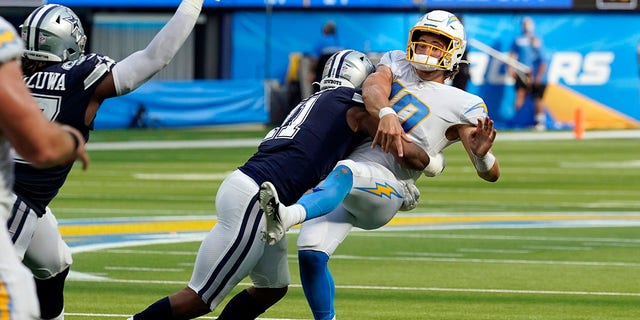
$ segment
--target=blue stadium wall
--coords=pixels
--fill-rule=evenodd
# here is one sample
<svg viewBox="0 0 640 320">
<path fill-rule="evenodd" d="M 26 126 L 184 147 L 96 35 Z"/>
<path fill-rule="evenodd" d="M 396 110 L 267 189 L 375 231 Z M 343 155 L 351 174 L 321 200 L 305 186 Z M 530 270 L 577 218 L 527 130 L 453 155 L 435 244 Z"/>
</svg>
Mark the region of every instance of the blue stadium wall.
<svg viewBox="0 0 640 320">
<path fill-rule="evenodd" d="M 119 109 L 121 118 L 108 112 L 99 113 L 96 123 L 96 128 L 115 128 L 127 126 L 142 103 L 158 126 L 194 126 L 242 123 L 269 122 L 269 108 L 264 79 L 271 79 L 283 83 L 286 75 L 291 53 L 309 53 L 320 36 L 320 28 L 326 20 L 335 21 L 338 27 L 338 35 L 344 46 L 367 52 L 377 53 L 395 49 L 405 50 L 407 32 L 419 16 L 419 12 L 388 12 L 355 10 L 339 11 L 280 10 L 248 9 L 232 13 L 231 80 L 213 81 L 197 81 L 190 83 L 152 82 L 128 95 L 108 100 L 102 108 Z M 562 85 L 591 100 L 598 102 L 635 121 L 640 120 L 639 60 L 640 18 L 639 13 L 605 12 L 535 12 L 528 14 L 536 23 L 536 32 L 542 38 L 547 49 L 549 68 L 546 79 L 549 83 Z M 476 48 L 469 45 L 472 77 L 467 90 L 483 97 L 489 106 L 490 114 L 501 128 L 525 126 L 527 120 L 513 121 L 516 116 L 512 107 L 514 93 L 512 79 L 506 75 L 504 64 Z M 465 24 L 468 38 L 478 40 L 501 52 L 508 52 L 511 41 L 520 33 L 520 23 L 523 13 L 467 12 L 458 12 Z"/>
</svg>

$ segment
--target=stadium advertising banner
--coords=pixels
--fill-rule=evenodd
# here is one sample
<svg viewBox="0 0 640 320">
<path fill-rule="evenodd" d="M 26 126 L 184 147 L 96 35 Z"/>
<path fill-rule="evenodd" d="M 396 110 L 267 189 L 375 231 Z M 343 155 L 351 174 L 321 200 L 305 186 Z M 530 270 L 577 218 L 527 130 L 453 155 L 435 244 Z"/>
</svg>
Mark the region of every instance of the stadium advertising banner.
<svg viewBox="0 0 640 320">
<path fill-rule="evenodd" d="M 536 32 L 542 39 L 547 52 L 548 69 L 546 80 L 572 95 L 571 99 L 563 96 L 553 101 L 566 106 L 567 113 L 578 107 L 590 105 L 594 102 L 604 109 L 611 109 L 618 117 L 632 122 L 640 120 L 639 62 L 640 20 L 636 15 L 612 12 L 566 14 L 543 12 L 530 14 L 536 25 Z M 274 12 L 269 16 L 259 12 L 238 12 L 233 19 L 232 77 L 236 79 L 251 78 L 270 78 L 284 82 L 292 53 L 311 54 L 317 41 L 321 35 L 321 26 L 329 19 L 336 23 L 338 36 L 344 46 L 374 54 L 394 49 L 405 50 L 407 33 L 418 17 L 418 13 L 410 14 L 405 13 L 339 12 L 325 13 L 284 11 Z M 491 50 L 507 55 L 512 41 L 520 32 L 520 26 L 523 15 L 512 13 L 462 13 L 469 41 L 479 46 L 469 45 L 469 58 L 471 65 L 471 80 L 467 90 L 482 96 L 490 107 L 490 114 L 501 127 L 528 127 L 527 119 L 520 119 L 513 109 L 514 81 L 508 76 L 504 62 L 492 55 Z M 567 120 L 565 115 L 557 125 L 561 126 Z M 251 59 L 246 58 L 246 52 L 251 52 Z M 555 93 L 556 86 L 549 93 Z"/>
<path fill-rule="evenodd" d="M 249 7 L 256 8 L 269 6 L 278 7 L 301 8 L 378 8 L 376 9 L 387 8 L 407 9 L 428 7 L 435 8 L 470 8 L 531 9 L 570 9 L 574 0 L 538 0 L 534 1 L 520 0 L 268 0 L 204 0 L 204 7 L 230 7 L 245 8 Z M 176 7 L 181 0 L 148 0 L 144 1 L 116 0 L 105 1 L 101 0 L 52 0 L 48 3 L 56 3 L 71 6 L 100 7 Z"/>
</svg>

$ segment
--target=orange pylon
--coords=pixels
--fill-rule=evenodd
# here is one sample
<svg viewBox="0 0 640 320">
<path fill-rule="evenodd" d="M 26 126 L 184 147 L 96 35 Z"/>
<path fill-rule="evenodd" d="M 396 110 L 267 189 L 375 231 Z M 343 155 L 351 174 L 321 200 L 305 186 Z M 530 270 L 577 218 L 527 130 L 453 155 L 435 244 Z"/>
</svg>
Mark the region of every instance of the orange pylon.
<svg viewBox="0 0 640 320">
<path fill-rule="evenodd" d="M 585 116 L 584 111 L 582 108 L 578 108 L 575 110 L 574 129 L 574 135 L 576 139 L 580 140 L 584 138 L 584 134 L 586 129 L 585 126 Z"/>
</svg>

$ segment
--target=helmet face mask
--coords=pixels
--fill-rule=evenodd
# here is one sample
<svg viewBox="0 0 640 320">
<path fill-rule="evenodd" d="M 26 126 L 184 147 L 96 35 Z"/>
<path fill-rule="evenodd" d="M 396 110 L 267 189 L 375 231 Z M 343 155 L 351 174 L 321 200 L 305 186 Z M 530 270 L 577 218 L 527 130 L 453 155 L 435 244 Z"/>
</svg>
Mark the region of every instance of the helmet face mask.
<svg viewBox="0 0 640 320">
<path fill-rule="evenodd" d="M 411 62 L 414 67 L 420 70 L 428 71 L 439 70 L 445 70 L 452 71 L 456 70 L 466 48 L 466 37 L 463 26 L 459 19 L 454 15 L 448 12 L 440 10 L 434 10 L 422 16 L 410 31 L 407 47 L 407 60 Z M 428 43 L 420 41 L 420 37 L 425 33 L 444 39 L 445 48 L 441 48 L 433 45 L 433 43 Z M 433 52 L 440 52 L 443 54 L 439 57 L 435 57 Z M 419 52 L 415 51 L 420 48 Z"/>
<path fill-rule="evenodd" d="M 87 38 L 85 34 L 79 18 L 72 10 L 64 6 L 53 4 L 49 4 L 40 7 L 34 10 L 26 19 L 20 27 L 22 38 L 25 43 L 24 57 L 37 61 L 44 61 L 61 62 L 78 59 L 83 55 Z"/>
<path fill-rule="evenodd" d="M 332 55 L 325 64 L 320 85 L 320 90 L 342 86 L 354 88 L 360 88 L 367 76 L 376 70 L 373 64 L 364 53 L 353 50 L 342 50 Z"/>
</svg>

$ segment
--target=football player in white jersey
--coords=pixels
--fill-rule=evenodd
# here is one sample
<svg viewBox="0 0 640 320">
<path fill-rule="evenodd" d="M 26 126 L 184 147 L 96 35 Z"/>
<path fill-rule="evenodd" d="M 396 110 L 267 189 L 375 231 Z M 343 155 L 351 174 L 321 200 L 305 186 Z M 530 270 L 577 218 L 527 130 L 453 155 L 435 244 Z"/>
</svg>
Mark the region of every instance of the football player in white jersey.
<svg viewBox="0 0 640 320">
<path fill-rule="evenodd" d="M 10 24 L 0 17 L 0 85 L 0 220 L 4 223 L 9 216 L 12 202 L 11 191 L 13 180 L 13 163 L 10 150 L 12 146 L 37 167 L 47 167 L 72 162 L 77 158 L 83 161 L 84 166 L 88 165 L 89 159 L 84 147 L 81 133 L 68 126 L 61 126 L 44 118 L 36 102 L 31 96 L 22 79 L 19 59 L 23 49 L 23 43 Z M 0 229 L 0 299 L 0 318 L 10 320 L 39 319 L 37 296 L 31 272 L 20 262 L 6 229 L 3 225 Z"/>
<path fill-rule="evenodd" d="M 466 39 L 463 26 L 456 16 L 446 11 L 436 10 L 423 15 L 410 31 L 407 51 L 389 51 L 381 58 L 376 72 L 368 77 L 363 87 L 363 97 L 368 112 L 380 117 L 378 131 L 371 145 L 360 145 L 342 164 L 353 171 L 350 188 L 323 188 L 323 185 L 334 185 L 331 175 L 318 187 L 291 206 L 282 205 L 275 189 L 267 183 L 262 184 L 260 201 L 263 209 L 268 215 L 268 235 L 274 244 L 291 225 L 303 222 L 298 242 L 300 275 L 304 291 L 315 319 L 334 319 L 336 314 L 333 304 L 334 286 L 327 264 L 330 256 L 354 226 L 364 229 L 376 229 L 387 223 L 403 205 L 398 196 L 400 187 L 392 181 L 402 179 L 416 180 L 421 175 L 434 176 L 443 171 L 445 163 L 441 150 L 456 142 L 461 141 L 479 177 L 490 182 L 496 182 L 500 175 L 499 165 L 491 150 L 496 134 L 492 120 L 488 118 L 486 105 L 480 97 L 445 84 L 445 79 L 453 77 L 457 71 L 466 46 Z M 430 158 L 419 171 L 412 164 L 412 157 L 402 145 L 404 141 L 420 146 Z"/>
<path fill-rule="evenodd" d="M 74 127 L 81 133 L 80 146 L 87 142 L 98 110 L 105 99 L 126 94 L 137 88 L 166 66 L 178 51 L 191 32 L 201 12 L 203 0 L 182 0 L 174 15 L 156 35 L 146 47 L 131 54 L 118 62 L 107 56 L 97 53 L 85 53 L 86 36 L 80 20 L 71 9 L 61 5 L 49 4 L 41 6 L 32 11 L 21 26 L 21 34 L 25 44 L 22 62 L 24 80 L 48 120 L 55 121 Z M 63 289 L 72 261 L 70 250 L 60 235 L 55 217 L 48 206 L 65 182 L 73 165 L 67 164 L 45 169 L 36 167 L 19 151 L 15 159 L 15 180 L 11 215 L 7 221 L 8 229 L 19 255 L 31 270 L 35 278 L 42 319 L 64 319 Z"/>
</svg>

